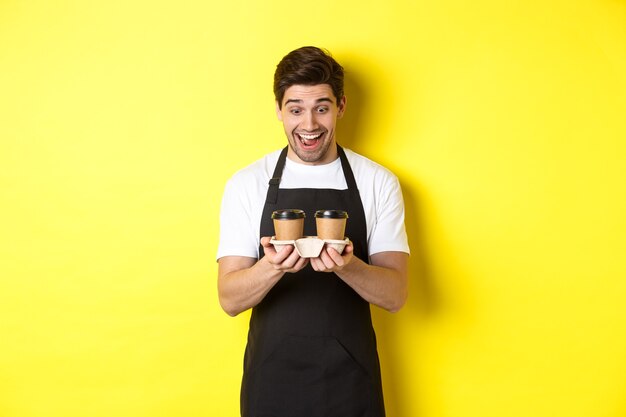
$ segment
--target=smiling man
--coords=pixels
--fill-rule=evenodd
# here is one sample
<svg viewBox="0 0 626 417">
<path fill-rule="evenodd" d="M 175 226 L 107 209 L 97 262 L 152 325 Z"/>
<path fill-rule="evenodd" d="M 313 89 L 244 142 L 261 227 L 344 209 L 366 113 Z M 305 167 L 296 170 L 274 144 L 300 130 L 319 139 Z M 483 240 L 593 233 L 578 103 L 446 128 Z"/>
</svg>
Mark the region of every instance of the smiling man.
<svg viewBox="0 0 626 417">
<path fill-rule="evenodd" d="M 278 119 L 283 122 L 285 132 L 289 142 L 287 157 L 304 164 L 325 164 L 337 159 L 337 155 L 335 136 L 335 127 L 337 119 L 342 117 L 345 107 L 346 100 L 344 96 L 339 99 L 335 98 L 331 86 L 327 84 L 317 85 L 295 85 L 288 87 L 285 91 L 282 105 L 277 102 L 277 110 Z"/>
<path fill-rule="evenodd" d="M 243 417 L 306 417 L 311 416 L 356 417 L 381 417 L 385 415 L 378 355 L 370 311 L 372 304 L 394 313 L 404 305 L 407 295 L 407 267 L 409 251 L 404 223 L 404 205 L 398 180 L 390 171 L 370 160 L 338 145 L 336 135 L 336 122 L 344 115 L 347 103 L 343 88 L 343 68 L 325 51 L 315 47 L 302 47 L 286 55 L 277 66 L 274 78 L 276 113 L 285 130 L 289 146 L 272 153 L 236 173 L 227 183 L 222 201 L 218 255 L 218 293 L 221 306 L 231 317 L 252 308 L 241 393 L 241 413 Z M 331 248 L 323 248 L 317 258 L 302 258 L 291 245 L 276 251 L 270 241 L 273 234 L 272 211 L 296 207 L 305 211 L 305 235 L 315 236 L 315 210 L 338 209 L 350 213 L 345 232 L 350 242 L 341 254 Z"/>
</svg>

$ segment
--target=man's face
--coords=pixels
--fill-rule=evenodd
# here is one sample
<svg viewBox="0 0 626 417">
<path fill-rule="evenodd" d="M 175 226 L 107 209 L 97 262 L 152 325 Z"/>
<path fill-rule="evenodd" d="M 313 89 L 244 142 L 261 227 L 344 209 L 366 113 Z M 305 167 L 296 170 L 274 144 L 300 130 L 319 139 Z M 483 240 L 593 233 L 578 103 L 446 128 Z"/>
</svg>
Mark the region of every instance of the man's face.
<svg viewBox="0 0 626 417">
<path fill-rule="evenodd" d="M 280 110 L 277 102 L 276 108 L 278 119 L 282 121 L 289 144 L 288 156 L 297 162 L 313 165 L 326 164 L 337 158 L 335 133 L 337 119 L 343 116 L 346 100 L 345 95 L 338 103 L 329 84 L 319 84 L 317 85 L 293 85 L 286 89 Z"/>
</svg>

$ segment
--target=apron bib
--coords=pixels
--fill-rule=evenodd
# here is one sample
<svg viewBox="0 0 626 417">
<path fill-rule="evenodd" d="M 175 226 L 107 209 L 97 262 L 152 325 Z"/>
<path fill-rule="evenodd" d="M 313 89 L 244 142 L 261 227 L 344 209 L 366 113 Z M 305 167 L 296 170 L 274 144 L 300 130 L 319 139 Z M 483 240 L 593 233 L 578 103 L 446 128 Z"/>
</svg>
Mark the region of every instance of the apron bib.
<svg viewBox="0 0 626 417">
<path fill-rule="evenodd" d="M 241 411 L 243 417 L 385 417 L 379 363 L 369 304 L 333 273 L 316 272 L 309 265 L 296 273 L 286 273 L 257 306 L 253 308 L 244 362 L 244 372 L 241 394 Z M 287 148 L 283 149 L 276 166 L 267 195 L 260 224 L 260 236 L 272 236 L 274 232 L 271 214 L 275 209 L 296 208 L 306 211 L 304 235 L 314 236 L 316 232 L 314 213 L 319 209 L 336 209 L 348 211 L 349 217 L 346 227 L 346 234 L 354 244 L 354 255 L 368 262 L 366 222 L 363 207 L 352 171 L 342 148 L 337 147 L 348 190 L 322 189 L 279 189 L 280 179 L 286 161 Z M 264 254 L 261 246 L 260 257 Z"/>
</svg>

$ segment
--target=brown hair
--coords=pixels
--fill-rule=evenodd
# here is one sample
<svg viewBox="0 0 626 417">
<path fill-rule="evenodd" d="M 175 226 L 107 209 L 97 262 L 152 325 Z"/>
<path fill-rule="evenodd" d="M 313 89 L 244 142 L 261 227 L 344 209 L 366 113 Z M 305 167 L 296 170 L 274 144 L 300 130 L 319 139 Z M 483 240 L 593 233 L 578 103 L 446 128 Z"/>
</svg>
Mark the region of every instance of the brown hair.
<svg viewBox="0 0 626 417">
<path fill-rule="evenodd" d="M 338 104 L 344 94 L 343 87 L 344 70 L 342 66 L 332 57 L 328 51 L 312 46 L 306 46 L 297 49 L 284 56 L 277 66 L 274 76 L 274 94 L 280 108 L 282 108 L 282 102 L 286 89 L 293 85 L 307 85 L 330 84 Z"/>
</svg>

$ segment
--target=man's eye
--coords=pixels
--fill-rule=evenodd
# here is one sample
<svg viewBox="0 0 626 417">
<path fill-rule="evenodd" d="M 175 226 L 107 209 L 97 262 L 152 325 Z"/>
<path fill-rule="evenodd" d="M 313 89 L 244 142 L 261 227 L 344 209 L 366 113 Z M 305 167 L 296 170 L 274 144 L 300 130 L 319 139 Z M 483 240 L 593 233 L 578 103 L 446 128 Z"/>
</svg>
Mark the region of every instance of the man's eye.
<svg viewBox="0 0 626 417">
<path fill-rule="evenodd" d="M 301 112 L 301 110 L 299 109 L 291 109 L 290 112 L 295 115 L 300 114 Z"/>
<path fill-rule="evenodd" d="M 326 113 L 328 110 L 329 109 L 325 107 L 321 107 L 317 109 L 318 113 Z"/>
</svg>

